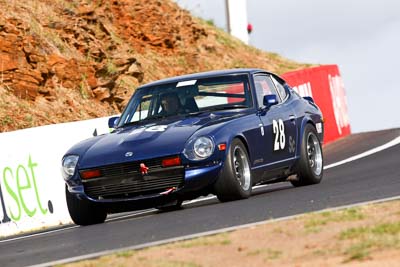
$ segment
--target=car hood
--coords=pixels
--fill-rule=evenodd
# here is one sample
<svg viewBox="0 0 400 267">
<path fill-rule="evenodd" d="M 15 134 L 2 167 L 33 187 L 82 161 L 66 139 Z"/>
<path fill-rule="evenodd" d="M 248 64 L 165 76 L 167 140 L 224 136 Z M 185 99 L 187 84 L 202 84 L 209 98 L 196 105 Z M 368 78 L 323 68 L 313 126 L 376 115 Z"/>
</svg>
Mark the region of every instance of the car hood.
<svg viewBox="0 0 400 267">
<path fill-rule="evenodd" d="M 197 130 L 206 126 L 218 124 L 221 124 L 241 115 L 237 113 L 227 114 L 204 114 L 198 117 L 175 117 L 165 118 L 161 120 L 151 121 L 147 124 L 136 125 L 117 129 L 112 133 L 96 137 L 80 144 L 70 150 L 67 154 L 80 154 L 79 168 L 89 168 L 106 165 L 167 156 L 180 154 L 183 150 L 186 142 Z"/>
</svg>

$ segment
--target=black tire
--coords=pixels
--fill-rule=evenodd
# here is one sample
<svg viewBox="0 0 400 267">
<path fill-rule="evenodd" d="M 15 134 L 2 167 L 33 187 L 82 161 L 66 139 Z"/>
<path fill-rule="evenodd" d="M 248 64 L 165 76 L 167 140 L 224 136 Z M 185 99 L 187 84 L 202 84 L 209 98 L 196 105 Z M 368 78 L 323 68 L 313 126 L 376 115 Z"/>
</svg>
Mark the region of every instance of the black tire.
<svg viewBox="0 0 400 267">
<path fill-rule="evenodd" d="M 66 186 L 66 199 L 69 213 L 72 220 L 75 224 L 84 226 L 89 225 L 102 223 L 106 220 L 107 215 L 106 211 L 94 203 L 90 202 L 86 200 L 82 200 L 78 199 L 75 195 L 70 193 Z"/>
<path fill-rule="evenodd" d="M 234 139 L 231 144 L 227 153 L 224 165 L 222 170 L 214 186 L 214 190 L 217 197 L 221 202 L 229 201 L 247 198 L 251 195 L 252 187 L 252 177 L 251 173 L 248 153 L 246 148 L 242 142 L 238 139 Z"/>
<path fill-rule="evenodd" d="M 315 129 L 311 124 L 307 124 L 305 127 L 301 145 L 301 152 L 300 158 L 295 168 L 297 172 L 297 180 L 291 180 L 292 185 L 297 187 L 302 186 L 320 183 L 322 179 L 323 175 L 323 154 L 320 139 L 319 141 L 318 135 Z"/>
<path fill-rule="evenodd" d="M 158 209 L 159 211 L 166 212 L 178 210 L 182 208 L 182 205 L 183 201 L 181 200 L 175 200 L 175 201 L 168 203 L 167 203 L 164 205 L 158 206 L 154 208 Z"/>
</svg>

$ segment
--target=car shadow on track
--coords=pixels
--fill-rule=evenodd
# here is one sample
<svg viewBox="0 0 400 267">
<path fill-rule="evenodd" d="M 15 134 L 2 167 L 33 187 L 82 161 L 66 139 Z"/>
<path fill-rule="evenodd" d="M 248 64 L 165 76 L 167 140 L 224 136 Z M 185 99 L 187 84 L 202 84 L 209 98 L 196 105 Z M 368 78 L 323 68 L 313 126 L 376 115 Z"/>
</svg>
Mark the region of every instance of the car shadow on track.
<svg viewBox="0 0 400 267">
<path fill-rule="evenodd" d="M 124 213 L 112 215 L 106 222 L 112 222 L 130 219 L 142 218 L 147 216 L 159 214 L 165 214 L 173 212 L 177 212 L 181 211 L 188 210 L 195 208 L 202 208 L 213 205 L 218 204 L 225 204 L 220 202 L 215 196 L 209 194 L 209 196 L 201 198 L 196 199 L 191 201 L 184 202 L 183 207 L 179 209 L 172 211 L 162 211 L 155 209 L 151 209 L 139 211 L 135 211 L 130 213 Z M 254 188 L 252 193 L 252 197 L 256 197 L 260 195 L 276 192 L 293 188 L 291 184 L 284 182 L 280 183 L 268 185 L 258 186 Z"/>
</svg>

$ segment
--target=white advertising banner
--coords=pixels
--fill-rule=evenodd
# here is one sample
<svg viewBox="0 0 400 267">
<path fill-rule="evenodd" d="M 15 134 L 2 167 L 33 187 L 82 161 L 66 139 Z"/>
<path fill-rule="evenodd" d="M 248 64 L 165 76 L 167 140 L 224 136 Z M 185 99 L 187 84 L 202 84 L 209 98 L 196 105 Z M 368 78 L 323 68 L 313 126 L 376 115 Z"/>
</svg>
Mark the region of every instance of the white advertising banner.
<svg viewBox="0 0 400 267">
<path fill-rule="evenodd" d="M 84 139 L 92 137 L 95 131 L 99 134 L 108 133 L 108 117 L 97 119 L 37 127 L 0 134 L 0 237 L 7 236 L 54 226 L 71 222 L 65 199 L 65 187 L 61 172 L 61 159 L 65 152 L 74 144 Z"/>
</svg>

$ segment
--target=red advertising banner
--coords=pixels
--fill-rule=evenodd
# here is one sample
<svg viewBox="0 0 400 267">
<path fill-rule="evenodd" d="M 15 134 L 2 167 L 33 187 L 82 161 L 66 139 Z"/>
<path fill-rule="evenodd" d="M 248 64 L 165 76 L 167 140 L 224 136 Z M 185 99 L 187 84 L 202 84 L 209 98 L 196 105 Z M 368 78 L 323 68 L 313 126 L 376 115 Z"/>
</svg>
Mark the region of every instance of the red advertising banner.
<svg viewBox="0 0 400 267">
<path fill-rule="evenodd" d="M 324 142 L 325 144 L 350 134 L 351 130 L 348 117 L 347 102 L 345 91 L 342 79 L 337 65 L 326 65 L 322 66 L 316 67 L 285 73 L 282 76 L 292 88 L 302 96 L 311 96 L 319 107 L 321 108 L 325 122 L 325 137 Z"/>
</svg>

